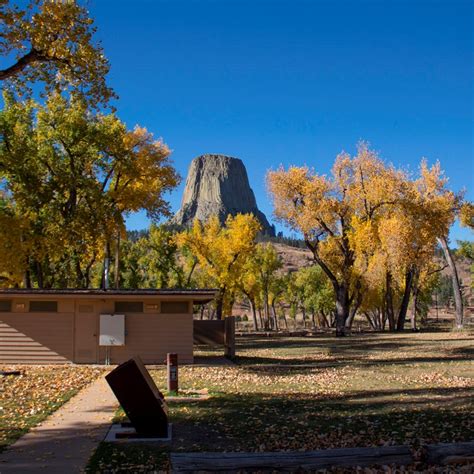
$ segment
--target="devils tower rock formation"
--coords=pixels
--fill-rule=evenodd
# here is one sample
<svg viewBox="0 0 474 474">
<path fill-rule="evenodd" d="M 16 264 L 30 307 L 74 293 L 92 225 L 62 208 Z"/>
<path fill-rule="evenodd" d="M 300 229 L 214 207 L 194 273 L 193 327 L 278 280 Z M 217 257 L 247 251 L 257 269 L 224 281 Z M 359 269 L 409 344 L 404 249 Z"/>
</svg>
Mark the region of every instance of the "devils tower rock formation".
<svg viewBox="0 0 474 474">
<path fill-rule="evenodd" d="M 275 229 L 269 223 L 265 215 L 258 209 L 254 194 L 250 187 L 246 170 L 243 162 L 239 159 L 223 155 L 206 154 L 198 157 L 192 161 L 189 169 L 182 201 L 181 208 L 171 222 L 181 225 L 190 225 L 196 218 L 204 222 L 212 215 L 217 215 L 223 224 L 228 214 L 236 215 L 238 213 L 253 213 L 261 223 L 263 232 L 274 237 Z"/>
</svg>

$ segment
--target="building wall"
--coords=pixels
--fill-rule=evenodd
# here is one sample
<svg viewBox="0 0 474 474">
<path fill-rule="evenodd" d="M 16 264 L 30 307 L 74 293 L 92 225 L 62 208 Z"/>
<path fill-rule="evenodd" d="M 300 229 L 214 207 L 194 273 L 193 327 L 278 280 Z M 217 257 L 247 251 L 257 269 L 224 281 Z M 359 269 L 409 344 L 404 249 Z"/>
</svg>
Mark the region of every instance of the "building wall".
<svg viewBox="0 0 474 474">
<path fill-rule="evenodd" d="M 126 342 L 125 346 L 109 348 L 112 364 L 120 363 L 139 353 L 144 363 L 149 364 L 160 364 L 165 363 L 167 352 L 173 352 L 178 353 L 179 363 L 193 363 L 193 322 L 191 314 L 135 314 L 126 315 L 125 322 L 126 334 L 125 338 Z M 100 360 L 105 360 L 105 347 L 100 347 Z"/>
<path fill-rule="evenodd" d="M 77 362 L 75 363 L 104 363 L 107 349 L 99 346 L 99 326 L 100 314 L 114 313 L 114 300 L 97 299 L 63 299 L 48 297 L 48 301 L 58 301 L 58 313 L 28 313 L 29 298 L 18 298 L 13 300 L 12 312 L 0 312 L 0 363 L 29 363 L 40 364 Z M 144 300 L 144 313 L 125 313 L 125 346 L 109 348 L 111 363 L 120 363 L 137 354 L 148 364 L 164 364 L 168 352 L 178 352 L 180 363 L 193 363 L 193 332 L 192 303 L 188 302 L 188 313 L 164 314 L 160 312 L 161 300 Z M 140 300 L 131 296 L 128 300 Z"/>
</svg>

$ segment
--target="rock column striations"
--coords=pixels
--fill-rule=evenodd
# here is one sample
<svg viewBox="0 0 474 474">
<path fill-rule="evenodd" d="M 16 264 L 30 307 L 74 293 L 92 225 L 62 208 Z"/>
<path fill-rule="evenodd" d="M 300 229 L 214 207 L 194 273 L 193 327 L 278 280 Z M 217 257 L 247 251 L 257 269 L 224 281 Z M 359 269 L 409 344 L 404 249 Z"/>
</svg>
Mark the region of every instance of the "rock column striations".
<svg viewBox="0 0 474 474">
<path fill-rule="evenodd" d="M 261 223 L 263 233 L 274 236 L 275 232 L 274 226 L 270 225 L 265 215 L 258 209 L 254 193 L 250 187 L 246 170 L 243 162 L 239 159 L 223 155 L 205 154 L 194 159 L 191 163 L 186 181 L 181 207 L 173 219 L 173 223 L 186 226 L 191 225 L 196 218 L 204 222 L 212 215 L 217 215 L 223 224 L 228 214 L 235 215 L 239 213 L 253 213 Z"/>
</svg>

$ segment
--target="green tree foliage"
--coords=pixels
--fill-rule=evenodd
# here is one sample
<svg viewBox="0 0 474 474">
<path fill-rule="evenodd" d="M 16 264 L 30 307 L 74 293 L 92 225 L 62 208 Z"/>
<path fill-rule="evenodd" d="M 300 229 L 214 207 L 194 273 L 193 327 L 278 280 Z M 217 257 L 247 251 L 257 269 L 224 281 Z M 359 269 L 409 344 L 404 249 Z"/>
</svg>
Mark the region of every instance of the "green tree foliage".
<svg viewBox="0 0 474 474">
<path fill-rule="evenodd" d="M 32 101 L 17 102 L 10 93 L 4 97 L 5 107 L 0 114 L 0 177 L 5 199 L 9 201 L 9 207 L 23 223 L 21 239 L 22 248 L 26 249 L 27 257 L 22 266 L 26 286 L 36 284 L 41 287 L 64 286 L 86 287 L 90 285 L 92 267 L 111 253 L 112 243 L 125 234 L 124 219 L 129 212 L 144 210 L 154 219 L 168 212 L 168 205 L 162 196 L 178 183 L 179 178 L 169 161 L 169 150 L 162 142 L 154 140 L 151 134 L 141 127 L 130 130 L 114 115 L 92 115 L 84 101 L 76 97 L 68 100 L 54 93 L 43 107 Z"/>
<path fill-rule="evenodd" d="M 472 241 L 462 241 L 458 240 L 457 243 L 458 243 L 458 247 L 456 251 L 456 255 L 463 257 L 467 259 L 471 262 L 474 262 L 474 242 Z"/>
<path fill-rule="evenodd" d="M 449 307 L 453 304 L 454 298 L 453 288 L 450 277 L 446 275 L 440 274 L 436 279 L 433 288 L 433 293 L 435 302 L 439 306 L 445 307 Z"/>
<path fill-rule="evenodd" d="M 119 286 L 126 288 L 171 288 L 184 286 L 184 270 L 179 258 L 177 245 L 173 233 L 165 227 L 152 224 L 147 234 L 134 241 L 123 241 L 121 245 L 121 252 Z"/>
<path fill-rule="evenodd" d="M 331 326 L 331 316 L 335 310 L 335 304 L 334 291 L 330 281 L 319 266 L 314 265 L 299 270 L 295 275 L 295 284 L 299 290 L 300 300 L 300 304 L 305 316 L 309 313 L 312 319 L 312 326 Z"/>
</svg>

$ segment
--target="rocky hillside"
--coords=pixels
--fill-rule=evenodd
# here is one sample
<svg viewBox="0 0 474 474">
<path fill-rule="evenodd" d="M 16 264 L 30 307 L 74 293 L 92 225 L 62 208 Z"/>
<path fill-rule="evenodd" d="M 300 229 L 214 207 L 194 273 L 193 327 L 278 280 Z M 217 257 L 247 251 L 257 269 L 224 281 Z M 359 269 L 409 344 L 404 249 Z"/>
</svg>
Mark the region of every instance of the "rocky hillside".
<svg viewBox="0 0 474 474">
<path fill-rule="evenodd" d="M 244 163 L 239 159 L 223 155 L 205 154 L 194 159 L 191 163 L 186 181 L 181 207 L 173 219 L 173 223 L 186 226 L 191 224 L 195 218 L 205 222 L 211 215 L 217 215 L 223 223 L 228 214 L 235 215 L 239 213 L 252 213 L 261 221 L 263 233 L 274 236 L 276 231 L 270 224 L 264 214 L 258 209 L 255 196 L 250 186 Z"/>
<path fill-rule="evenodd" d="M 306 249 L 294 247 L 287 245 L 279 243 L 272 243 L 279 256 L 282 258 L 283 266 L 282 270 L 284 273 L 296 271 L 299 269 L 313 264 L 312 255 L 310 251 Z"/>
</svg>

